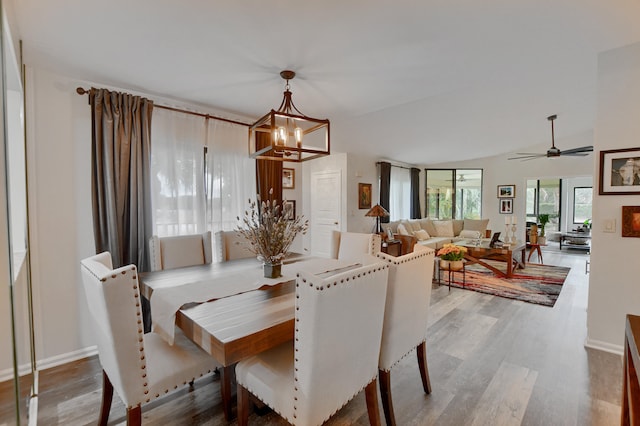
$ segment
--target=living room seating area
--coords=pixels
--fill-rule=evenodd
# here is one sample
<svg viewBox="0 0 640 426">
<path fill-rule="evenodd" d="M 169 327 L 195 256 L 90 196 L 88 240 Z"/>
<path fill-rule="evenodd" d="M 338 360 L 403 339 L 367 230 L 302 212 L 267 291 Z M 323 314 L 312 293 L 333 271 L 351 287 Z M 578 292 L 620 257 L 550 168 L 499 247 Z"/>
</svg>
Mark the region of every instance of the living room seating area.
<svg viewBox="0 0 640 426">
<path fill-rule="evenodd" d="M 416 219 L 393 221 L 383 225 L 384 230 L 390 229 L 394 234 L 414 236 L 421 245 L 435 249 L 440 249 L 446 244 L 466 239 L 472 239 L 485 238 L 489 237 L 491 231 L 488 227 L 489 219 L 440 220 L 426 219 Z"/>
</svg>

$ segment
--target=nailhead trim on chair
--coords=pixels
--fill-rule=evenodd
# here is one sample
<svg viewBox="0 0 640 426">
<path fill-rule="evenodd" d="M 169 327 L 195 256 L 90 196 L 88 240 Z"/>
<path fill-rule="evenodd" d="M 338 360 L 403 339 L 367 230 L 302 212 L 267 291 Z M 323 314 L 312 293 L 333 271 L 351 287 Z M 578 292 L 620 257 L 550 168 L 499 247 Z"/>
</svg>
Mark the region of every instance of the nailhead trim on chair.
<svg viewBox="0 0 640 426">
<path fill-rule="evenodd" d="M 137 275 L 137 270 L 134 264 L 130 269 L 121 271 L 121 275 L 125 275 L 131 271 L 133 271 L 132 279 L 134 280 L 133 286 L 135 305 L 137 308 L 136 312 L 138 328 L 137 332 L 139 336 L 138 340 L 139 348 L 139 352 L 141 352 L 140 360 L 141 376 L 143 380 L 144 395 L 149 395 L 146 368 L 146 358 L 144 352 L 144 333 L 141 327 L 142 323 L 142 315 L 139 301 L 139 297 Z M 110 277 L 98 277 L 91 269 L 84 267 L 86 270 L 98 280 L 103 283 L 107 281 Z M 205 373 L 200 373 L 199 377 L 201 377 L 212 372 L 212 370 L 209 370 Z M 139 406 L 141 404 L 127 405 L 128 409 Z M 144 403 L 149 403 L 152 399 L 147 397 Z M 118 274 L 112 274 L 110 278 L 116 278 Z M 170 389 L 165 389 L 164 394 L 168 393 Z M 190 381 L 195 381 L 196 377 L 192 377 Z M 186 385 L 188 381 L 184 381 L 182 385 Z M 179 385 L 175 385 L 173 389 L 177 389 Z M 155 398 L 160 397 L 160 394 L 156 394 Z"/>
<path fill-rule="evenodd" d="M 383 265 L 385 266 L 373 267 L 350 277 L 348 276 L 345 278 L 339 280 L 340 284 L 348 283 L 350 279 L 354 279 L 359 278 L 365 275 L 371 274 L 376 271 L 380 271 L 391 267 L 388 265 Z M 377 371 L 366 385 L 362 387 L 344 402 L 344 404 L 338 408 L 332 413 L 323 419 L 322 424 L 326 421 L 342 408 L 364 389 L 370 383 L 377 378 Z M 298 383 L 298 358 L 294 355 L 294 382 Z M 333 283 L 329 282 L 326 286 L 320 285 L 315 286 L 316 290 L 321 291 L 332 286 L 330 285 L 337 286 L 338 281 L 333 281 Z M 296 295 L 296 311 L 299 311 L 299 295 Z M 295 341 L 299 341 L 298 336 L 299 329 L 296 326 L 295 331 Z M 294 410 L 293 417 L 297 418 L 296 412 L 298 407 L 294 404 Z M 293 423 L 291 420 L 276 410 L 280 416 Z M 309 281 L 309 287 L 314 288 L 313 282 Z M 300 320 L 296 313 L 296 322 L 297 324 Z M 298 353 L 298 348 L 294 345 L 294 351 Z M 304 277 L 301 282 L 305 283 L 308 281 Z M 298 399 L 296 394 L 294 394 L 294 400 L 297 401 Z M 294 388 L 295 392 L 298 392 L 297 384 Z M 296 288 L 299 287 L 299 282 L 296 280 Z M 300 278 L 299 272 L 295 277 Z"/>
<path fill-rule="evenodd" d="M 382 371 L 388 372 L 403 359 L 413 352 L 416 348 L 418 346 L 422 343 L 425 342 L 426 344 L 426 338 L 421 340 L 413 347 L 408 352 L 403 355 L 388 368 L 382 369 Z"/>
</svg>

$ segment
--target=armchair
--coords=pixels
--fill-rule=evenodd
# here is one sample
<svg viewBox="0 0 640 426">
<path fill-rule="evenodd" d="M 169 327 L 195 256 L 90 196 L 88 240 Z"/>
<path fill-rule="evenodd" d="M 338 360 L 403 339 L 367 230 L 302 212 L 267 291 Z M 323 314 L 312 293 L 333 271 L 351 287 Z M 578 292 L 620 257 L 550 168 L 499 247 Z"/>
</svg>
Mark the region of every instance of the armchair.
<svg viewBox="0 0 640 426">
<path fill-rule="evenodd" d="M 182 386 L 212 371 L 216 366 L 215 360 L 177 331 L 175 344 L 171 346 L 155 333 L 143 334 L 140 295 L 136 265 L 125 266 L 113 270 L 110 252 L 105 252 L 80 261 L 86 298 L 93 321 L 94 334 L 97 341 L 99 357 L 103 372 L 103 390 L 99 424 L 107 425 L 114 388 L 127 408 L 127 425 L 141 425 L 141 406 Z"/>
<path fill-rule="evenodd" d="M 377 382 L 376 378 L 388 272 L 388 266 L 380 261 L 323 279 L 305 272 L 299 272 L 296 283 L 295 340 L 238 363 L 236 367 L 236 374 L 238 385 L 238 425 L 246 425 L 248 421 L 249 391 L 291 423 L 305 425 L 320 425 L 364 388 L 371 425 L 380 423 L 376 394 Z"/>
<path fill-rule="evenodd" d="M 341 259 L 347 259 L 361 256 L 363 254 L 369 254 L 375 256 L 381 249 L 381 238 L 379 234 L 371 234 L 348 232 L 333 231 L 331 247 L 332 258 Z"/>
<path fill-rule="evenodd" d="M 167 237 L 159 237 L 154 235 L 149 241 L 151 264 L 151 270 L 153 271 L 204 264 L 208 264 L 212 262 L 212 255 L 211 232 L 208 231 L 202 234 L 186 235 Z"/>
<path fill-rule="evenodd" d="M 235 231 L 220 231 L 215 233 L 216 251 L 218 261 L 227 261 L 237 259 L 256 257 L 254 253 L 249 250 L 251 243 L 242 236 L 238 235 Z"/>
<path fill-rule="evenodd" d="M 379 375 L 381 396 L 387 425 L 396 425 L 391 394 L 390 369 L 415 348 L 417 349 L 418 364 L 424 390 L 427 394 L 431 393 L 431 388 L 426 357 L 425 335 L 427 328 L 427 316 L 429 311 L 435 250 L 417 244 L 413 252 L 399 257 L 394 257 L 379 252 L 378 257 L 384 260 L 390 265 L 383 330 L 379 362 Z"/>
</svg>

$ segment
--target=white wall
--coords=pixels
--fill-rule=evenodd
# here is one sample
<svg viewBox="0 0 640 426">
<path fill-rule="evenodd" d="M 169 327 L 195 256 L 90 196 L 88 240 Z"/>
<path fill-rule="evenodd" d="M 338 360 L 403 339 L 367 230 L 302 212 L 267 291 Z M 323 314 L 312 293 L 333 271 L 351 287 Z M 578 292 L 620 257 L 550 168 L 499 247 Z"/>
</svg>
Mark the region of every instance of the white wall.
<svg viewBox="0 0 640 426">
<path fill-rule="evenodd" d="M 626 314 L 640 315 L 640 264 L 637 260 L 637 254 L 640 250 L 640 238 L 621 238 L 621 205 L 640 205 L 640 195 L 595 195 L 593 209 L 592 248 L 589 296 L 587 319 L 588 334 L 587 345 L 607 350 L 622 352 Z M 598 105 L 595 129 L 596 138 L 594 147 L 596 151 L 640 147 L 640 42 L 632 45 L 601 53 L 598 62 Z M 616 220 L 615 233 L 603 233 L 603 220 Z"/>
</svg>

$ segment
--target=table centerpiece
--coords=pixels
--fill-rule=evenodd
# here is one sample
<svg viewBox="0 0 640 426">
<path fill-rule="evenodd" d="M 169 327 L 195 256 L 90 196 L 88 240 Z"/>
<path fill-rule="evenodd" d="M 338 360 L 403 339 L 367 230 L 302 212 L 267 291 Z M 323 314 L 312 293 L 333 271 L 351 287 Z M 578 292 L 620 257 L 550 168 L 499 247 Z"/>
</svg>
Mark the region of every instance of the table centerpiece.
<svg viewBox="0 0 640 426">
<path fill-rule="evenodd" d="M 265 278 L 276 278 L 281 276 L 281 269 L 282 263 L 290 247 L 298 233 L 306 234 L 308 227 L 308 221 L 302 216 L 293 217 L 292 205 L 284 200 L 280 202 L 273 199 L 261 201 L 259 196 L 257 202 L 249 200 L 249 210 L 245 211 L 243 219 L 237 218 L 242 223 L 236 230 L 237 234 L 247 239 L 251 245 L 249 249 L 263 264 Z M 273 190 L 269 190 L 269 196 L 273 196 Z"/>
</svg>

